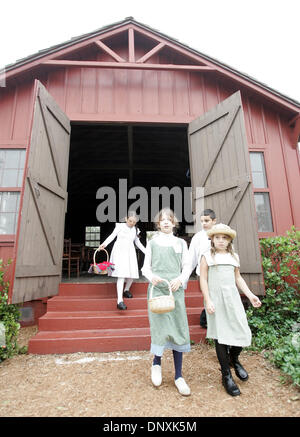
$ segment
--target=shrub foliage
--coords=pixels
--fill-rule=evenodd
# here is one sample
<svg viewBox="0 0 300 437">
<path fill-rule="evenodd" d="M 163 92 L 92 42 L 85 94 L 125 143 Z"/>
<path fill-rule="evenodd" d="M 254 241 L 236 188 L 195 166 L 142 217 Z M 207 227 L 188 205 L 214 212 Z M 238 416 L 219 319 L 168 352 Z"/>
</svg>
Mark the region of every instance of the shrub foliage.
<svg viewBox="0 0 300 437">
<path fill-rule="evenodd" d="M 300 232 L 293 227 L 285 236 L 267 238 L 260 240 L 265 285 L 266 293 L 262 300 L 262 306 L 258 308 L 251 308 L 247 309 L 248 322 L 253 334 L 252 349 L 263 351 L 268 358 L 291 378 L 294 384 L 300 387 L 300 295 L 299 290 L 300 280 Z"/>
<path fill-rule="evenodd" d="M 20 327 L 19 321 L 20 317 L 20 312 L 18 306 L 13 304 L 8 304 L 8 294 L 9 282 L 5 280 L 5 274 L 7 267 L 9 263 L 5 265 L 2 259 L 0 259 L 0 322 L 4 325 L 5 329 L 5 345 L 0 346 L 0 362 L 5 359 L 10 357 L 19 351 L 17 342 L 17 338 Z"/>
</svg>

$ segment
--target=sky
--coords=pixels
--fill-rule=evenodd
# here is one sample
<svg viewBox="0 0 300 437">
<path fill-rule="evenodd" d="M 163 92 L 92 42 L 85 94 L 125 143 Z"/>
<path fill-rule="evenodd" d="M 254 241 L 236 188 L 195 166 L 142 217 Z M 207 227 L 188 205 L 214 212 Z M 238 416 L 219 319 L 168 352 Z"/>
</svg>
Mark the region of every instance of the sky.
<svg viewBox="0 0 300 437">
<path fill-rule="evenodd" d="M 0 33 L 0 68 L 49 47 L 66 41 L 70 39 L 122 20 L 131 15 L 135 20 L 147 25 L 237 70 L 250 76 L 300 103 L 300 45 L 299 30 L 300 0 L 139 0 L 52 0 L 47 2 L 43 0 L 11 0 L 3 2 L 0 11 L 1 16 Z"/>
</svg>

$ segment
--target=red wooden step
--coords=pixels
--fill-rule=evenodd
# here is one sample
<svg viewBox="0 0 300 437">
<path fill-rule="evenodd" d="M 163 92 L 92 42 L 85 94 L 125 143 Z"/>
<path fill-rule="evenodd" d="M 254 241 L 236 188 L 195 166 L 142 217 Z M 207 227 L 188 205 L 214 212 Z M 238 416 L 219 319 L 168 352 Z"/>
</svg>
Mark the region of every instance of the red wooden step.
<svg viewBox="0 0 300 437">
<path fill-rule="evenodd" d="M 107 297 L 102 298 L 94 296 L 55 296 L 47 301 L 47 310 L 52 312 L 53 311 L 93 311 L 116 310 L 116 297 L 113 298 Z M 128 307 L 128 309 L 147 309 L 147 300 L 146 296 L 139 295 L 131 299 L 124 299 L 124 301 Z M 187 293 L 185 298 L 186 306 L 189 307 L 198 307 L 203 306 L 203 297 L 198 293 Z"/>
<path fill-rule="evenodd" d="M 98 283 L 61 283 L 59 289 L 59 295 L 62 296 L 85 296 L 108 297 L 116 297 L 116 282 L 100 282 Z M 133 283 L 131 288 L 131 292 L 136 296 L 145 293 L 149 284 L 142 282 L 140 283 Z"/>
<path fill-rule="evenodd" d="M 61 312 L 48 312 L 40 318 L 38 324 L 40 330 L 88 330 L 97 329 L 116 328 L 145 327 L 149 326 L 148 316 L 148 312 L 146 309 L 140 310 L 131 310 L 121 311 L 116 308 L 114 311 L 83 311 Z M 197 324 L 199 320 L 199 308 L 187 308 L 187 312 L 189 324 L 192 325 Z"/>
<path fill-rule="evenodd" d="M 151 340 L 149 328 L 129 328 L 125 329 L 117 329 L 113 330 L 109 329 L 101 330 L 55 331 L 41 331 L 29 341 L 29 353 L 38 354 L 57 354 L 81 352 L 99 352 L 126 351 L 149 350 Z M 199 326 L 190 326 L 190 339 L 196 343 L 203 342 L 205 339 L 206 331 Z"/>
<path fill-rule="evenodd" d="M 116 297 L 116 282 L 101 282 L 85 283 L 79 282 L 77 283 L 60 283 L 59 290 L 59 295 L 62 296 L 70 295 L 75 296 L 87 296 L 93 295 L 99 297 Z M 130 290 L 134 296 L 145 293 L 148 287 L 149 283 L 147 282 L 134 282 L 131 287 Z M 200 293 L 199 281 L 195 280 L 192 280 L 188 282 L 186 293 L 187 294 L 190 292 L 196 292 Z"/>
<path fill-rule="evenodd" d="M 47 313 L 39 319 L 39 332 L 29 342 L 28 352 L 41 354 L 56 353 L 91 352 L 103 352 L 131 350 L 148 350 L 150 345 L 150 334 L 147 305 L 147 293 L 148 283 L 144 282 L 134 283 L 131 288 L 134 299 L 125 299 L 128 309 L 122 312 L 116 308 L 116 282 L 96 282 L 94 283 L 61 283 L 59 289 L 59 295 L 49 299 L 47 303 Z M 185 296 L 191 339 L 196 342 L 203 341 L 207 332 L 199 326 L 200 316 L 203 306 L 203 297 L 200 291 L 198 281 L 189 281 Z"/>
</svg>

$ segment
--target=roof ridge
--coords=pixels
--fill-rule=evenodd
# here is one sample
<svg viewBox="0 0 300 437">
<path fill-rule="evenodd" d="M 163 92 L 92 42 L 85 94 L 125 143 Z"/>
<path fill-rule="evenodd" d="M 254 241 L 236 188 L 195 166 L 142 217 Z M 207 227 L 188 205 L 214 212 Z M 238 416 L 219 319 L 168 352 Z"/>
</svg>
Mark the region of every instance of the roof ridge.
<svg viewBox="0 0 300 437">
<path fill-rule="evenodd" d="M 74 37 L 68 40 L 41 50 L 33 54 L 20 59 L 14 63 L 6 65 L 1 71 L 11 71 L 15 69 L 51 53 L 83 41 L 106 31 L 123 26 L 128 23 L 132 23 L 137 26 L 145 29 L 167 40 L 176 44 L 198 56 L 221 67 L 228 71 L 241 77 L 254 84 L 259 86 L 282 99 L 300 108 L 300 102 L 284 94 L 249 75 L 240 71 L 217 59 L 203 53 L 189 46 L 188 44 L 181 42 L 177 39 L 167 35 L 158 30 L 136 20 L 131 16 L 124 19 L 102 27 L 90 32 Z"/>
</svg>

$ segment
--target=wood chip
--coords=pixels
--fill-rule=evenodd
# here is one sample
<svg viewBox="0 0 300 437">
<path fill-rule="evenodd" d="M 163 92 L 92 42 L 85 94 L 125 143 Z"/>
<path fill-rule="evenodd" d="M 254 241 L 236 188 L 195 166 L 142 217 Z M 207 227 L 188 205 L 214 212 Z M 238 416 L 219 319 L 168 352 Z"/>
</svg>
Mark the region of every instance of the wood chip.
<svg viewBox="0 0 300 437">
<path fill-rule="evenodd" d="M 174 368 L 172 352 L 166 351 L 162 360 L 163 384 L 158 388 L 153 387 L 150 378 L 150 370 L 153 356 L 147 351 L 137 351 L 106 353 L 85 353 L 42 355 L 18 355 L 0 363 L 0 417 L 152 417 L 219 417 L 223 416 L 246 417 L 273 416 L 300 417 L 299 405 L 296 401 L 300 400 L 299 390 L 292 385 L 280 383 L 280 371 L 268 362 L 261 354 L 242 352 L 240 359 L 250 374 L 248 382 L 240 382 L 233 372 L 233 376 L 242 393 L 240 397 L 232 398 L 226 393 L 221 383 L 221 374 L 214 348 L 206 344 L 192 345 L 192 352 L 183 355 L 183 375 L 191 389 L 191 396 L 186 398 L 179 395 L 174 383 Z M 27 344 L 30 337 L 36 333 L 38 327 L 30 327 L 19 330 L 23 346 Z M 57 360 L 61 360 L 64 364 L 58 364 Z M 136 356 L 140 359 L 130 359 Z"/>
</svg>

